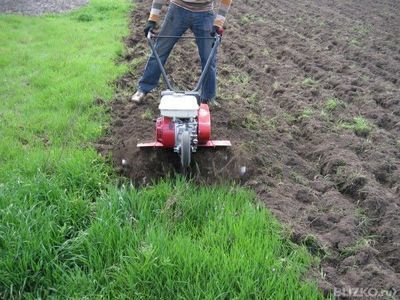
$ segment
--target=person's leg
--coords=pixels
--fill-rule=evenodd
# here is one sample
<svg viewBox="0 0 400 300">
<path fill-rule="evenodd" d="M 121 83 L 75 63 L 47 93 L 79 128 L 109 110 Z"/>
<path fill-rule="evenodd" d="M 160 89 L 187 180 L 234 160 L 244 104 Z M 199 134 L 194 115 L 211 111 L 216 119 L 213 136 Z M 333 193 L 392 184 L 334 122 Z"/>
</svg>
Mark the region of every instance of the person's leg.
<svg viewBox="0 0 400 300">
<path fill-rule="evenodd" d="M 158 35 L 181 36 L 186 31 L 189 26 L 187 12 L 183 9 L 171 3 L 167 15 L 166 15 L 160 31 Z M 139 90 L 145 93 L 149 92 L 156 87 L 160 79 L 161 71 L 153 53 L 148 60 L 142 77 L 139 82 Z M 164 38 L 157 40 L 155 48 L 163 65 L 165 64 L 170 53 L 178 39 L 179 38 Z"/>
<path fill-rule="evenodd" d="M 211 52 L 214 41 L 213 39 L 199 39 L 205 37 L 209 38 L 212 28 L 214 20 L 214 14 L 211 12 L 204 12 L 200 13 L 197 13 L 191 29 L 196 37 L 196 41 L 198 48 L 202 66 L 203 71 L 206 63 Z M 207 102 L 214 99 L 216 95 L 216 55 L 212 60 L 201 87 L 201 95 L 200 97 L 202 102 Z"/>
</svg>

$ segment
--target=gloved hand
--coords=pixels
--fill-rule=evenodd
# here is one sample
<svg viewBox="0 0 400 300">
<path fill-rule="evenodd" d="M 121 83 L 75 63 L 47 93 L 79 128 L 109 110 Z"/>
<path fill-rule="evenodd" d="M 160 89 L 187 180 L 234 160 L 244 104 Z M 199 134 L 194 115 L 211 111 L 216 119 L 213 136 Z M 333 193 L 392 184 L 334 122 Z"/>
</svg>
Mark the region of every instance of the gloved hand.
<svg viewBox="0 0 400 300">
<path fill-rule="evenodd" d="M 215 37 L 216 35 L 217 34 L 221 36 L 223 35 L 224 31 L 224 29 L 218 26 L 214 25 L 212 29 L 210 34 L 211 34 L 212 37 Z"/>
<path fill-rule="evenodd" d="M 151 33 L 152 31 L 153 33 L 153 31 L 156 26 L 156 22 L 154 21 L 148 21 L 144 30 L 145 36 L 146 38 L 147 36 L 150 30 Z"/>
</svg>

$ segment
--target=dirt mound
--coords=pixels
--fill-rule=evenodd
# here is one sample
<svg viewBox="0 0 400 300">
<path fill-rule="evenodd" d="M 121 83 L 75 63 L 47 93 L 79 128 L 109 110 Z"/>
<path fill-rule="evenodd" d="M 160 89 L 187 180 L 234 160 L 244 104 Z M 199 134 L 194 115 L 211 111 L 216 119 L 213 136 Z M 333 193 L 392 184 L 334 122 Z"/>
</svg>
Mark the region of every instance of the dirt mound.
<svg viewBox="0 0 400 300">
<path fill-rule="evenodd" d="M 214 138 L 229 138 L 234 146 L 231 150 L 213 153 L 205 151 L 196 155 L 193 174 L 201 181 L 213 181 L 217 178 L 237 179 L 257 192 L 259 196 L 281 221 L 290 225 L 293 230 L 293 241 L 307 245 L 311 251 L 322 258 L 321 268 L 316 276 L 324 290 L 345 286 L 400 289 L 400 80 L 399 2 L 392 0 L 385 1 L 357 0 L 343 2 L 298 0 L 247 1 L 239 0 L 233 4 L 219 58 L 219 101 L 223 107 L 212 109 Z M 136 149 L 136 142 L 154 138 L 154 119 L 157 115 L 158 90 L 148 96 L 145 104 L 136 106 L 127 102 L 135 88 L 148 54 L 142 31 L 151 1 L 140 1 L 132 17 L 132 35 L 126 40 L 127 50 L 124 58 L 132 67 L 132 73 L 126 74 L 118 83 L 118 93 L 111 105 L 113 119 L 108 136 L 99 142 L 98 149 L 105 154 L 110 153 L 115 165 L 136 183 L 144 183 L 173 171 L 179 165 L 175 154 L 162 151 L 146 153 Z M 191 86 L 198 74 L 198 60 L 195 45 L 181 42 L 175 49 L 167 67 L 174 80 L 184 86 Z M 244 177 L 239 176 L 240 166 L 246 166 L 248 171 Z"/>
</svg>

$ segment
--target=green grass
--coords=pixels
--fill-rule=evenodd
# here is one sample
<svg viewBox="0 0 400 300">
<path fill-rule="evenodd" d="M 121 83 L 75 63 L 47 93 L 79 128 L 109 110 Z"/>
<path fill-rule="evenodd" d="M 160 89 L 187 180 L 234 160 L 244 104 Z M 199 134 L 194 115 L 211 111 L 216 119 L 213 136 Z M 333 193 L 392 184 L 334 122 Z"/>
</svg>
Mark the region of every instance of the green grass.
<svg viewBox="0 0 400 300">
<path fill-rule="evenodd" d="M 361 43 L 360 42 L 360 41 L 355 38 L 351 38 L 348 42 L 348 45 L 351 47 L 355 47 L 353 48 L 359 47 Z"/>
<path fill-rule="evenodd" d="M 371 24 L 365 24 L 361 25 L 358 25 L 353 27 L 353 31 L 361 35 L 365 36 L 372 32 L 374 29 L 373 25 Z"/>
<path fill-rule="evenodd" d="M 364 137 L 368 136 L 373 129 L 373 127 L 365 118 L 361 116 L 357 116 L 356 118 L 355 116 L 351 122 L 344 122 L 340 124 L 340 127 L 352 130 L 356 135 Z"/>
<path fill-rule="evenodd" d="M 343 106 L 343 102 L 340 100 L 336 98 L 328 98 L 325 103 L 324 105 L 324 109 L 328 112 L 332 112 L 339 108 L 341 106 Z"/>
<path fill-rule="evenodd" d="M 350 256 L 354 255 L 359 252 L 363 248 L 372 246 L 375 244 L 375 240 L 374 240 L 370 238 L 360 238 L 360 239 L 356 241 L 353 245 L 346 247 L 339 252 L 341 252 L 340 255 L 343 259 Z"/>
<path fill-rule="evenodd" d="M 313 78 L 309 77 L 306 77 L 301 83 L 302 86 L 307 87 L 311 87 L 315 85 L 316 83 L 316 82 Z"/>
<path fill-rule="evenodd" d="M 288 299 L 293 298 L 316 299 L 322 297 L 314 285 L 303 280 L 308 269 L 315 261 L 304 248 L 291 243 L 278 224 L 265 209 L 256 204 L 252 193 L 236 187 L 218 187 L 200 188 L 182 180 L 162 182 L 154 186 L 139 190 L 129 186 L 117 188 L 113 171 L 89 144 L 103 133 L 109 119 L 104 107 L 94 104 L 96 98 L 110 99 L 114 92 L 112 82 L 126 70 L 126 66 L 115 64 L 116 58 L 123 53 L 122 35 L 127 34 L 129 1 L 92 0 L 90 5 L 73 13 L 40 17 L 0 16 L 0 114 L 0 298 L 118 298 L 168 299 L 263 298 Z"/>
<path fill-rule="evenodd" d="M 300 116 L 298 117 L 301 119 L 307 119 L 313 116 L 314 114 L 314 110 L 311 108 L 304 108 L 301 112 Z"/>
<path fill-rule="evenodd" d="M 300 280 L 313 260 L 304 247 L 296 246 L 282 236 L 282 229 L 265 209 L 252 203 L 253 195 L 239 188 L 227 187 L 198 188 L 183 180 L 161 182 L 157 186 L 139 190 L 129 187 L 119 189 L 111 187 L 96 198 L 96 202 L 89 202 L 81 197 L 69 195 L 55 182 L 43 175 L 33 186 L 11 186 L 5 191 L 5 199 L 15 199 L 15 196 L 26 195 L 24 206 L 8 205 L 2 212 L 3 225 L 2 244 L 3 252 L 0 271 L 3 298 L 9 298 L 11 294 L 36 297 L 60 296 L 77 298 L 85 297 L 169 299 L 263 298 L 266 294 L 275 299 L 287 299 L 291 298 L 316 299 L 321 298 L 313 284 L 303 283 Z"/>
<path fill-rule="evenodd" d="M 142 119 L 146 120 L 150 120 L 150 121 L 154 119 L 155 117 L 151 109 L 149 108 L 148 107 L 142 115 L 141 114 Z"/>
<path fill-rule="evenodd" d="M 241 16 L 239 22 L 241 26 L 246 26 L 252 23 L 257 22 L 265 22 L 265 21 L 262 17 L 250 14 L 245 14 Z"/>
<path fill-rule="evenodd" d="M 298 119 L 296 116 L 290 114 L 285 112 L 283 115 L 284 120 L 286 121 L 289 126 L 290 124 L 290 126 L 295 124 Z"/>
<path fill-rule="evenodd" d="M 235 75 L 231 75 L 229 79 L 229 83 L 230 82 L 237 85 L 247 85 L 250 81 L 251 80 L 250 76 L 246 73 L 242 73 Z"/>
<path fill-rule="evenodd" d="M 50 164 L 59 160 L 64 161 L 81 154 L 87 158 L 79 161 L 84 167 L 98 157 L 94 151 L 84 149 L 83 145 L 101 135 L 107 120 L 102 108 L 93 104 L 95 98 L 111 98 L 114 89 L 107 84 L 125 71 L 126 67 L 122 65 L 117 66 L 113 61 L 124 49 L 121 41 L 122 35 L 127 33 L 126 13 L 128 5 L 124 0 L 116 1 L 94 0 L 90 6 L 69 15 L 40 17 L 0 16 L 0 70 L 0 134 L 1 138 L 0 151 L 0 182 L 19 177 L 31 177 L 40 169 L 59 168 Z M 79 21 L 82 14 L 91 15 L 92 21 Z"/>
</svg>

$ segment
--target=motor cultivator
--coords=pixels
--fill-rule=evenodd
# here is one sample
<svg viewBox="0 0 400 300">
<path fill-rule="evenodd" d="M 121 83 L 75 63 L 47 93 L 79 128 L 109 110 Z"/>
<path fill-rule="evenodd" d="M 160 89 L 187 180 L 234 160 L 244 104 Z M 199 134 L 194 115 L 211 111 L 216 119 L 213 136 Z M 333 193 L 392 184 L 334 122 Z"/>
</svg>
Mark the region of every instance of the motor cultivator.
<svg viewBox="0 0 400 300">
<path fill-rule="evenodd" d="M 159 106 L 160 112 L 160 116 L 156 121 L 156 140 L 151 142 L 143 143 L 139 143 L 136 147 L 143 148 L 166 148 L 171 149 L 180 155 L 181 166 L 184 171 L 190 166 L 192 153 L 196 152 L 198 147 L 209 147 L 213 148 L 220 147 L 230 147 L 231 143 L 227 140 L 211 140 L 211 117 L 208 105 L 204 103 L 200 103 L 200 88 L 207 72 L 221 42 L 221 36 L 209 37 L 215 40 L 211 53 L 203 70 L 195 89 L 191 91 L 180 92 L 173 89 L 168 77 L 155 48 L 154 40 L 161 38 L 178 38 L 174 36 L 156 36 L 150 32 L 147 39 L 160 68 L 164 80 L 168 89 L 162 92 Z M 188 39 L 193 37 L 184 37 Z"/>
</svg>

